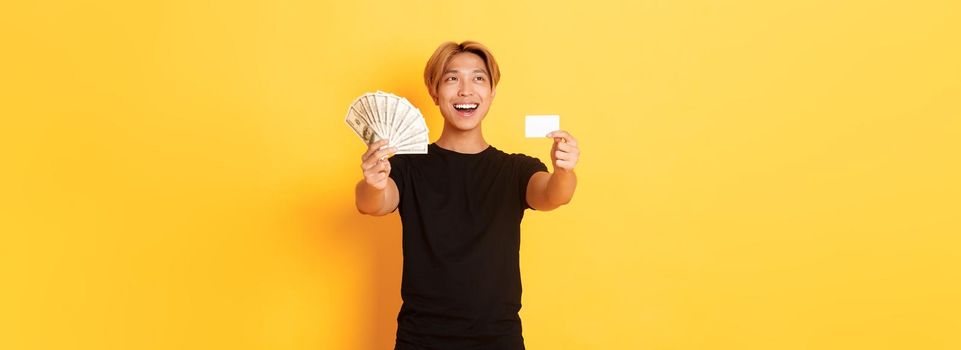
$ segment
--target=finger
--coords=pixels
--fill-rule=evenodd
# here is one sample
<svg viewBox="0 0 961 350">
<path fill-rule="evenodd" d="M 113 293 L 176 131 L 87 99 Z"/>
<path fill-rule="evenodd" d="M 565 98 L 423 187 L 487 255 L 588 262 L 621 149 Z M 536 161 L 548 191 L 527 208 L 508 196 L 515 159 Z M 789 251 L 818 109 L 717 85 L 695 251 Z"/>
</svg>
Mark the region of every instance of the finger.
<svg viewBox="0 0 961 350">
<path fill-rule="evenodd" d="M 555 151 L 554 156 L 555 159 L 567 160 L 571 160 L 575 161 L 577 160 L 579 156 L 579 152 L 573 152 Z"/>
<path fill-rule="evenodd" d="M 367 147 L 367 151 L 366 153 L 365 151 L 363 156 L 361 156 L 361 160 L 366 161 L 372 155 L 386 145 L 388 141 L 385 139 L 373 143 L 369 146 Z"/>
<path fill-rule="evenodd" d="M 567 152 L 574 152 L 578 150 L 578 149 L 575 144 L 564 142 L 566 143 L 561 143 L 557 144 L 557 149 Z"/>
<path fill-rule="evenodd" d="M 375 184 L 383 180 L 382 178 L 383 172 L 378 172 L 376 173 L 371 173 L 367 178 L 368 183 L 373 184 Z"/>
<path fill-rule="evenodd" d="M 379 172 L 383 170 L 384 164 L 385 161 L 376 159 L 372 157 L 369 161 L 364 163 L 366 167 L 364 171 L 365 176 Z"/>
<path fill-rule="evenodd" d="M 372 177 L 382 173 L 387 173 L 390 167 L 390 162 L 385 160 L 381 160 L 368 169 L 364 171 L 364 177 Z"/>
<path fill-rule="evenodd" d="M 577 146 L 578 140 L 571 135 L 571 134 L 567 132 L 562 130 L 558 130 L 551 133 L 547 136 L 555 138 L 555 143 L 568 143 Z"/>
<path fill-rule="evenodd" d="M 362 168 L 365 172 L 368 170 L 380 165 L 385 164 L 389 167 L 389 160 L 382 158 L 377 158 L 378 154 L 376 153 L 370 157 L 367 161 L 362 164 Z"/>
<path fill-rule="evenodd" d="M 381 149 L 373 154 L 370 158 L 372 159 L 381 160 L 379 159 L 384 159 L 386 155 L 395 153 L 398 149 L 394 147 L 389 147 L 391 148 L 385 148 Z"/>
<path fill-rule="evenodd" d="M 378 149 L 387 144 L 388 144 L 389 140 L 387 139 L 381 139 L 370 144 L 369 147 L 369 148 Z"/>
<path fill-rule="evenodd" d="M 553 137 L 551 138 L 557 137 L 561 137 L 560 134 L 561 136 L 564 132 L 565 133 L 567 132 L 563 130 L 556 130 L 551 132 L 546 135 L 548 137 Z"/>
<path fill-rule="evenodd" d="M 386 173 L 389 169 L 390 163 L 387 159 L 378 161 L 378 172 L 381 173 Z"/>
<path fill-rule="evenodd" d="M 362 161 L 366 161 L 369 156 L 373 153 L 380 149 L 380 148 L 388 143 L 388 139 L 384 139 L 380 140 L 370 144 L 366 152 L 364 153 L 362 157 Z"/>
<path fill-rule="evenodd" d="M 562 130 L 558 130 L 552 132 L 547 135 L 549 137 L 555 138 L 555 142 L 559 138 L 563 139 L 565 143 L 566 142 L 575 142 L 576 140 L 566 131 Z"/>
<path fill-rule="evenodd" d="M 365 171 L 378 164 L 378 163 L 380 159 L 371 155 L 361 164 L 361 168 Z"/>
</svg>

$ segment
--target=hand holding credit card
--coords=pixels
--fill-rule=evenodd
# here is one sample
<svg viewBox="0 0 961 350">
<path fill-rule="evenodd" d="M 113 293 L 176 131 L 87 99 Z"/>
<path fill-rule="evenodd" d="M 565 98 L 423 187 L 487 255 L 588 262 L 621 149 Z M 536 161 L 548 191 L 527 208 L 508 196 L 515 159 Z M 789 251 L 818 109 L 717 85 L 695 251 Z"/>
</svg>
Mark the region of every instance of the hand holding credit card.
<svg viewBox="0 0 961 350">
<path fill-rule="evenodd" d="M 551 159 L 555 169 L 572 170 L 578 161 L 580 150 L 576 139 L 568 132 L 560 129 L 559 115 L 527 115 L 525 118 L 525 136 L 528 138 L 543 138 L 550 137 L 554 140 L 551 150 Z"/>
</svg>

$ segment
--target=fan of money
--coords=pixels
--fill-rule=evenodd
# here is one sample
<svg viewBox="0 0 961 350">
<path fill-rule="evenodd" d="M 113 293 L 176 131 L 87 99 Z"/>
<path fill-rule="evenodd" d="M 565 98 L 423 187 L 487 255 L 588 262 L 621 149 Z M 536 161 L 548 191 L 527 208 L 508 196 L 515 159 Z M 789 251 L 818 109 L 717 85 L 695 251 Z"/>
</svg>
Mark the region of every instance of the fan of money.
<svg viewBox="0 0 961 350">
<path fill-rule="evenodd" d="M 388 144 L 384 147 L 397 147 L 397 154 L 426 154 L 428 146 L 428 128 L 421 112 L 405 98 L 389 93 L 381 91 L 377 91 L 373 93 L 367 93 L 357 98 L 348 109 L 345 121 L 358 136 L 368 145 L 379 140 L 388 139 Z"/>
</svg>

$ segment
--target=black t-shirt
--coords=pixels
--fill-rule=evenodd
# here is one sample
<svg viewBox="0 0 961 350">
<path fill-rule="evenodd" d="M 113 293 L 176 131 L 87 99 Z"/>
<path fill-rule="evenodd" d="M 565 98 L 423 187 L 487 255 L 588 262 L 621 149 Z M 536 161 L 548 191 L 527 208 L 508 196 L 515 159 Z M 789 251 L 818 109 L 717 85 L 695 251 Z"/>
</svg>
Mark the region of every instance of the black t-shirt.
<svg viewBox="0 0 961 350">
<path fill-rule="evenodd" d="M 399 208 L 403 229 L 403 270 L 401 292 L 403 302 L 398 318 L 396 349 L 491 349 L 504 350 L 524 349 L 519 313 L 522 292 L 519 267 L 520 223 L 527 208 L 526 191 L 528 181 L 535 172 L 548 170 L 539 159 L 520 154 L 508 154 L 491 146 L 476 154 L 457 153 L 430 143 L 427 154 L 396 155 L 390 158 L 391 168 L 390 176 L 396 183 L 400 196 Z"/>
</svg>

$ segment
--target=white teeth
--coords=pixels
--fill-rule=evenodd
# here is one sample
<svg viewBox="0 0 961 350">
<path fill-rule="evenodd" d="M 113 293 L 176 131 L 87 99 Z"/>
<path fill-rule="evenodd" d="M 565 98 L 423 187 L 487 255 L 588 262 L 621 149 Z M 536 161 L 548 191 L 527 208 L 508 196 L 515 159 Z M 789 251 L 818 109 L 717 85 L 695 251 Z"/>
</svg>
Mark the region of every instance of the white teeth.
<svg viewBox="0 0 961 350">
<path fill-rule="evenodd" d="M 478 105 L 476 104 L 455 104 L 454 107 L 458 109 L 470 109 L 477 108 Z"/>
</svg>

